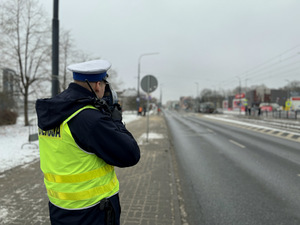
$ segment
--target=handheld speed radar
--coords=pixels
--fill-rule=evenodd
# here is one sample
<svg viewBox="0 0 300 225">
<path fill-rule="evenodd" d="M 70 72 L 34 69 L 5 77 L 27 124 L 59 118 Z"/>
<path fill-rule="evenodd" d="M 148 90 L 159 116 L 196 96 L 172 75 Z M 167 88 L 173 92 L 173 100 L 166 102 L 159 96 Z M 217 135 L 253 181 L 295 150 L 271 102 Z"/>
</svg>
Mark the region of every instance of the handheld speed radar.
<svg viewBox="0 0 300 225">
<path fill-rule="evenodd" d="M 106 84 L 104 94 L 104 96 L 102 97 L 103 101 L 104 99 L 110 108 L 112 112 L 112 110 L 113 110 L 116 104 L 118 104 L 118 97 L 116 92 L 111 88 L 110 84 Z"/>
</svg>

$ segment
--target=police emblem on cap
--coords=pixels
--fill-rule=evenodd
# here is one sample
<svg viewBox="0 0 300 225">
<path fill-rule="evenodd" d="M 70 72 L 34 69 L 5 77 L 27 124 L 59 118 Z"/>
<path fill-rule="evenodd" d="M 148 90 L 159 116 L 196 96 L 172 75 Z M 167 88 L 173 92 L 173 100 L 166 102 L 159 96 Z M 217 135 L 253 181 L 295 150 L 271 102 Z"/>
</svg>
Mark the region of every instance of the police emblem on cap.
<svg viewBox="0 0 300 225">
<path fill-rule="evenodd" d="M 89 61 L 76 64 L 73 64 L 67 67 L 67 69 L 73 72 L 73 79 L 76 80 L 81 81 L 85 81 L 86 79 L 91 82 L 101 81 L 101 80 L 107 76 L 107 71 L 111 68 L 111 64 L 109 61 L 103 60 L 91 60 L 93 61 Z"/>
</svg>

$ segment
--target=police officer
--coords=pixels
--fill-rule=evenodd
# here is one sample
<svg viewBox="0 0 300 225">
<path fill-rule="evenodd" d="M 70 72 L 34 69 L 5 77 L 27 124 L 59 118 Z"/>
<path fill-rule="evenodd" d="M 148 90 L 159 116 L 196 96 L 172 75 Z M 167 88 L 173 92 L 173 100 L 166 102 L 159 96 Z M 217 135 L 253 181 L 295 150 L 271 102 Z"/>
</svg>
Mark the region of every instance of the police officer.
<svg viewBox="0 0 300 225">
<path fill-rule="evenodd" d="M 114 166 L 121 167 L 128 167 L 137 164 L 140 158 L 140 150 L 134 138 L 122 123 L 122 116 L 119 107 L 109 108 L 102 99 L 107 81 L 107 72 L 112 65 L 106 60 L 94 60 L 82 63 L 70 65 L 68 69 L 72 71 L 74 80 L 65 91 L 52 98 L 46 99 L 38 99 L 36 103 L 36 109 L 38 117 L 40 157 L 41 169 L 44 174 L 44 181 L 49 199 L 49 208 L 51 224 L 67 224 L 78 225 L 107 224 L 111 225 L 120 224 L 120 216 L 121 210 L 119 200 L 119 183 L 115 173 Z"/>
</svg>

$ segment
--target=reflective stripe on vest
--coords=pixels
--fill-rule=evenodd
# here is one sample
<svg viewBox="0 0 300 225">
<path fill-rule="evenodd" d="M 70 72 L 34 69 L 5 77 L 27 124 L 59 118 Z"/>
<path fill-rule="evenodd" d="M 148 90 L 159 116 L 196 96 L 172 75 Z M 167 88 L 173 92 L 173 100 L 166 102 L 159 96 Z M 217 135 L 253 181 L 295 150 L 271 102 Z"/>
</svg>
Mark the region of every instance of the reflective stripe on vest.
<svg viewBox="0 0 300 225">
<path fill-rule="evenodd" d="M 101 194 L 109 192 L 114 189 L 115 186 L 118 181 L 116 176 L 114 173 L 114 178 L 107 184 L 89 189 L 84 191 L 71 193 L 65 192 L 60 192 L 49 189 L 47 189 L 47 192 L 49 196 L 62 200 L 83 200 L 92 198 L 96 196 L 103 195 Z"/>
<path fill-rule="evenodd" d="M 107 164 L 106 166 L 87 172 L 79 174 L 67 175 L 56 175 L 48 173 L 44 174 L 44 176 L 47 181 L 59 183 L 72 183 L 81 182 L 93 179 L 101 176 L 105 176 L 108 172 L 110 172 L 114 169 L 112 165 Z"/>
<path fill-rule="evenodd" d="M 97 109 L 91 106 L 87 106 L 78 110 L 65 120 L 60 126 L 49 131 L 39 131 L 40 158 L 41 168 L 44 174 L 44 181 L 47 191 L 49 199 L 53 204 L 61 208 L 68 209 L 78 209 L 87 208 L 99 202 L 101 199 L 109 197 L 115 194 L 119 191 L 119 183 L 114 170 L 114 167 L 105 163 L 102 159 L 93 154 L 80 149 L 73 138 L 67 122 L 83 110 L 86 109 Z"/>
</svg>

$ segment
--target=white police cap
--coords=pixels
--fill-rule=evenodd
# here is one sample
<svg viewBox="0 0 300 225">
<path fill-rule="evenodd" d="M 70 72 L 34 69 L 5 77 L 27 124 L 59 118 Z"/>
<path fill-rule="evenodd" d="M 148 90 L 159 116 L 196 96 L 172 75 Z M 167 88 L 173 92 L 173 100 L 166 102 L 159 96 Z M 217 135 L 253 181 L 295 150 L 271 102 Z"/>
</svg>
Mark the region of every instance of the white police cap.
<svg viewBox="0 0 300 225">
<path fill-rule="evenodd" d="M 67 67 L 67 69 L 73 72 L 73 79 L 76 80 L 81 81 L 85 81 L 86 79 L 91 82 L 94 82 L 103 80 L 107 75 L 107 71 L 111 68 L 111 64 L 109 61 L 103 60 L 91 60 L 93 61 L 89 61 L 76 64 L 73 64 Z"/>
</svg>

